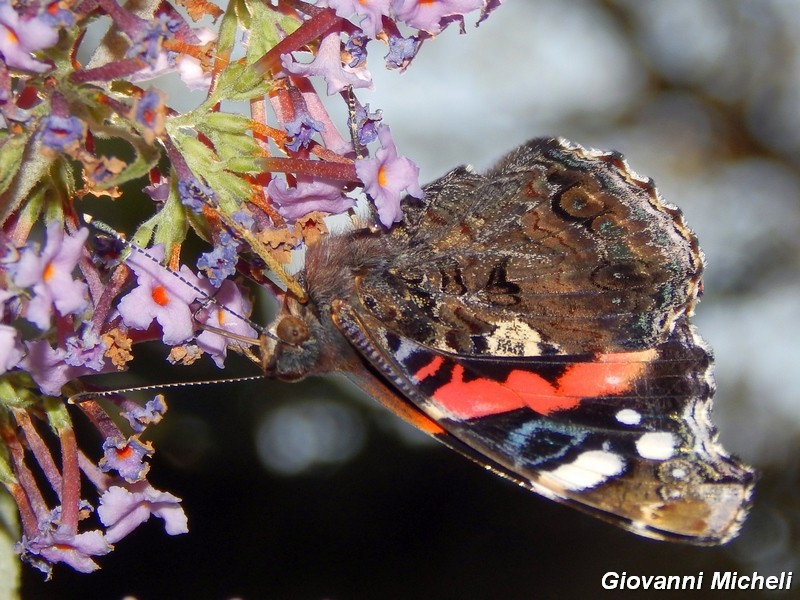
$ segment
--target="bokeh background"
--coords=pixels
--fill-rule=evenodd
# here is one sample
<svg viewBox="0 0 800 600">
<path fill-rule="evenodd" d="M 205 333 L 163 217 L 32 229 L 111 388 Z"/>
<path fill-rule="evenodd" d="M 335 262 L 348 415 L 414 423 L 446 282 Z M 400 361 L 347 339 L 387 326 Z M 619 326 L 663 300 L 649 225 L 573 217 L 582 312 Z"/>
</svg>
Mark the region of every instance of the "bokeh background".
<svg viewBox="0 0 800 600">
<path fill-rule="evenodd" d="M 691 575 L 704 571 L 707 588 L 714 570 L 770 575 L 794 570 L 794 593 L 694 591 L 692 598 L 800 598 L 800 2 L 796 0 L 672 0 L 663 3 L 634 0 L 508 0 L 486 22 L 463 37 L 453 28 L 426 44 L 406 74 L 384 73 L 377 44 L 372 46 L 376 91 L 358 94 L 373 109 L 381 108 L 401 151 L 419 162 L 424 182 L 463 162 L 485 169 L 508 150 L 532 137 L 554 133 L 592 147 L 621 150 L 637 172 L 654 177 L 664 197 L 682 208 L 707 254 L 705 295 L 695 321 L 716 352 L 718 390 L 714 412 L 724 446 L 761 471 L 753 511 L 740 538 L 723 548 L 703 549 L 644 540 L 527 493 L 424 438 L 334 376 L 290 386 L 272 382 L 216 386 L 171 393 L 168 417 L 155 431 L 156 453 L 150 478 L 154 485 L 180 496 L 190 520 L 190 534 L 171 538 L 155 519 L 122 542 L 90 577 L 58 568 L 53 581 L 45 584 L 36 571 L 25 569 L 25 598 L 260 598 L 293 600 L 585 598 L 604 594 L 600 582 L 603 573 Z M 119 384 L 221 376 L 212 366 L 170 372 L 158 350 L 152 358 L 138 360 L 132 377 Z M 657 592 L 625 591 L 624 598 L 651 598 Z M 222 374 L 254 373 L 248 364 Z"/>
</svg>

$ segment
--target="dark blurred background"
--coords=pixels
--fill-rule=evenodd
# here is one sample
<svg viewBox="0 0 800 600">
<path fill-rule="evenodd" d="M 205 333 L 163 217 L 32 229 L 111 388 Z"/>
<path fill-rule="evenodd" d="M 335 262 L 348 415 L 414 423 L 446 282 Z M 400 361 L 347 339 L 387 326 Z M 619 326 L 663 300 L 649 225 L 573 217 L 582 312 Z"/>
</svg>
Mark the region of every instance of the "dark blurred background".
<svg viewBox="0 0 800 600">
<path fill-rule="evenodd" d="M 262 598 L 295 600 L 584 598 L 604 594 L 599 580 L 607 571 L 641 575 L 704 575 L 707 589 L 713 571 L 771 574 L 794 570 L 794 592 L 693 591 L 692 598 L 800 597 L 800 226 L 800 2 L 792 0 L 672 0 L 668 2 L 528 0 L 504 4 L 480 28 L 460 37 L 454 29 L 426 44 L 408 73 L 381 73 L 382 48 L 372 48 L 377 91 L 358 95 L 374 109 L 381 108 L 401 151 L 418 161 L 427 181 L 456 164 L 470 162 L 483 169 L 513 147 L 536 135 L 559 134 L 588 146 L 621 150 L 637 172 L 654 177 L 664 197 L 682 208 L 707 254 L 706 292 L 695 321 L 717 354 L 715 419 L 724 445 L 761 472 L 753 510 L 740 538 L 723 548 L 703 549 L 644 540 L 523 491 L 425 438 L 335 377 L 290 386 L 271 382 L 216 386 L 169 393 L 170 413 L 154 431 L 156 451 L 150 478 L 156 487 L 180 496 L 190 521 L 190 534 L 171 538 L 154 518 L 100 561 L 104 569 L 88 577 L 58 567 L 51 583 L 25 568 L 25 599 L 114 598 Z M 137 361 L 131 381 L 220 377 L 214 366 L 168 371 L 160 351 Z M 651 598 L 656 592 L 624 591 L 624 598 Z M 254 373 L 249 364 L 222 374 Z"/>
</svg>

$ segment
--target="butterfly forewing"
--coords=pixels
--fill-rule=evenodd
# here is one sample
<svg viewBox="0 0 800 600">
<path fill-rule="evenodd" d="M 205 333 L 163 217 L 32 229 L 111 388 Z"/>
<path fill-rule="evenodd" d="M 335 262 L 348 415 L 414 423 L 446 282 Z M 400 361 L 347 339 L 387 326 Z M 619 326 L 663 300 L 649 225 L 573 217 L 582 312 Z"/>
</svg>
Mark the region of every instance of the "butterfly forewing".
<svg viewBox="0 0 800 600">
<path fill-rule="evenodd" d="M 412 222 L 385 236 L 397 254 L 391 260 L 363 275 L 358 290 L 360 301 L 396 332 L 439 349 L 460 354 L 526 356 L 534 354 L 615 351 L 650 347 L 668 335 L 677 317 L 693 309 L 703 263 L 695 240 L 678 211 L 662 203 L 651 182 L 634 175 L 616 153 L 592 153 L 557 140 L 537 140 L 511 153 L 490 173 L 482 177 L 458 168 L 433 186 L 422 207 L 413 208 Z"/>
</svg>

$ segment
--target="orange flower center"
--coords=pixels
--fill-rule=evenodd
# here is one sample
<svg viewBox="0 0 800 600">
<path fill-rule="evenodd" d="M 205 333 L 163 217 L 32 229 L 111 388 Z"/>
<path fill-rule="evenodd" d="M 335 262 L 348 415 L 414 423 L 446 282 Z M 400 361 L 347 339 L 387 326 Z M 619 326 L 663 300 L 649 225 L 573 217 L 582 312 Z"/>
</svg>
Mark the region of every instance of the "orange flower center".
<svg viewBox="0 0 800 600">
<path fill-rule="evenodd" d="M 48 262 L 43 272 L 43 280 L 47 283 L 53 277 L 56 271 L 52 263 L 53 262 Z"/>
<path fill-rule="evenodd" d="M 169 297 L 166 290 L 163 286 L 154 287 L 151 294 L 153 299 L 158 305 L 162 306 L 166 306 L 169 302 Z"/>
<path fill-rule="evenodd" d="M 119 458 L 124 459 L 130 457 L 133 453 L 132 448 L 128 445 L 124 446 L 126 447 L 116 449 L 116 453 Z"/>
</svg>

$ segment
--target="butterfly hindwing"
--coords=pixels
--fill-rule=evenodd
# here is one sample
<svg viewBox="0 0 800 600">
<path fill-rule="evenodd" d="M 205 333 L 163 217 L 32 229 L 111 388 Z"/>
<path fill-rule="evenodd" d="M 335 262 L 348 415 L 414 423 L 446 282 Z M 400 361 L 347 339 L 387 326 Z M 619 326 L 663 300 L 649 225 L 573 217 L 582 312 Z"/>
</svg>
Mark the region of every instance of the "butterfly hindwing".
<svg viewBox="0 0 800 600">
<path fill-rule="evenodd" d="M 513 360 L 445 354 L 401 337 L 350 307 L 338 311 L 336 321 L 345 335 L 407 400 L 443 428 L 442 441 L 524 486 L 547 497 L 574 506 L 650 537 L 705 543 L 719 543 L 736 535 L 745 514 L 752 483 L 751 473 L 729 458 L 716 441 L 716 433 L 709 419 L 709 401 L 713 384 L 709 376 L 710 356 L 687 322 L 680 320 L 669 340 L 651 350 L 603 355 L 532 357 Z"/>
</svg>

